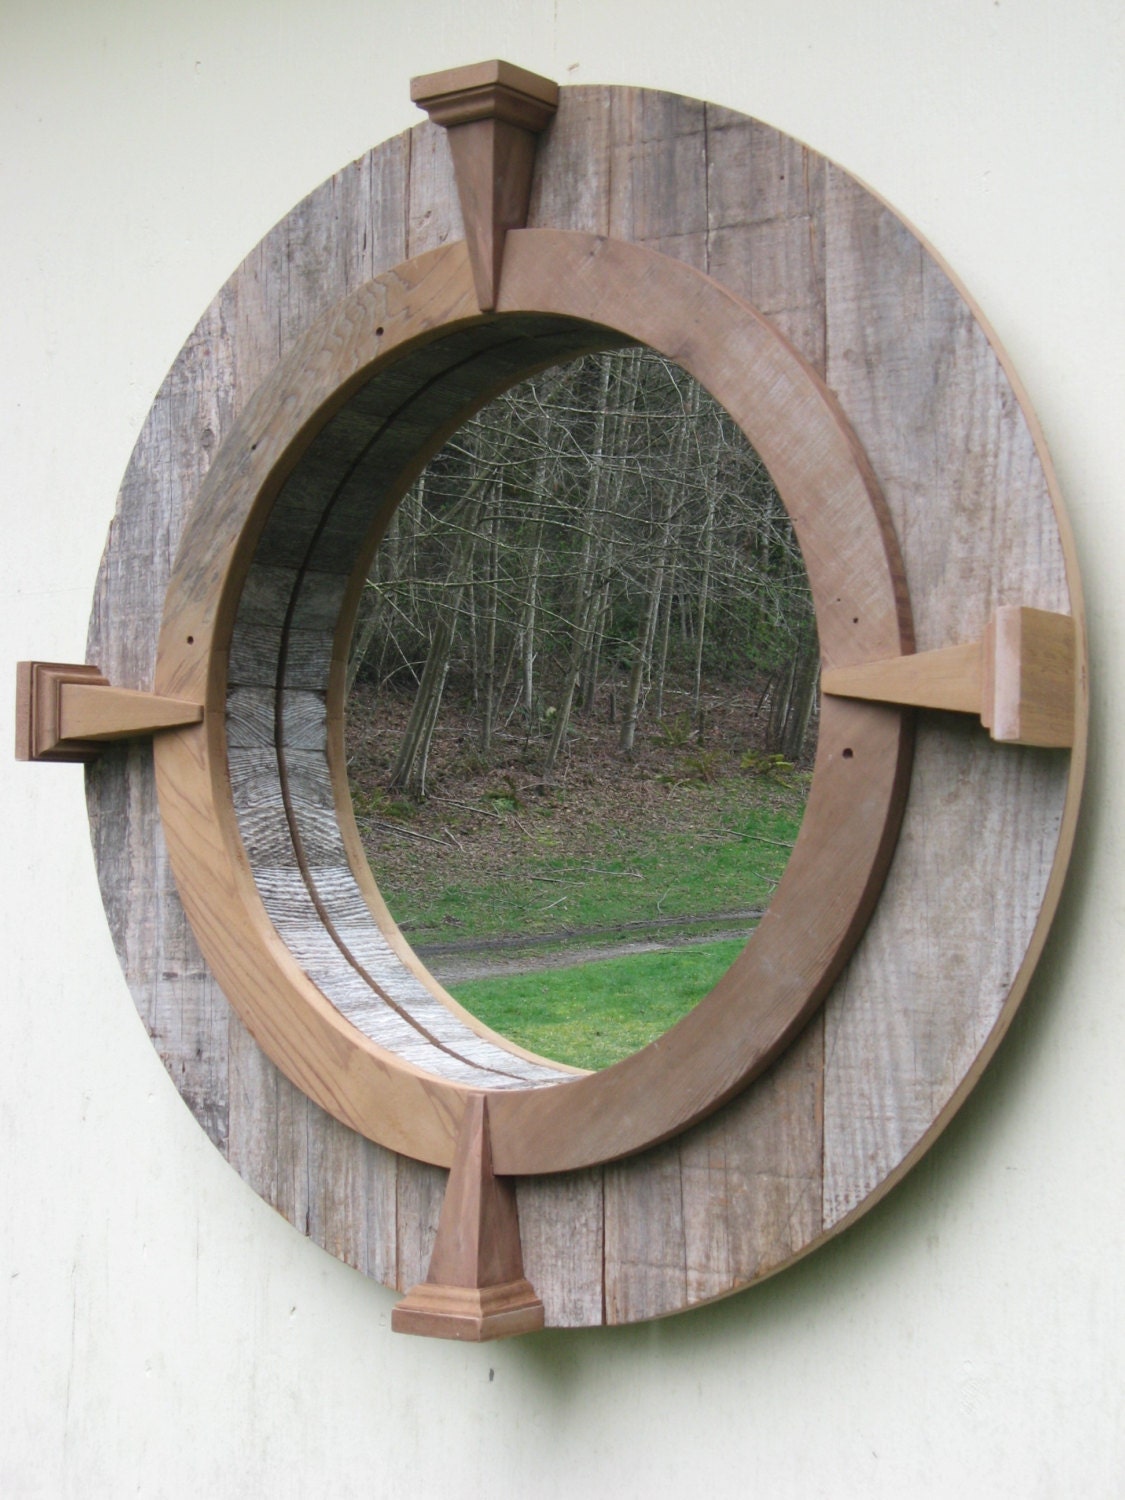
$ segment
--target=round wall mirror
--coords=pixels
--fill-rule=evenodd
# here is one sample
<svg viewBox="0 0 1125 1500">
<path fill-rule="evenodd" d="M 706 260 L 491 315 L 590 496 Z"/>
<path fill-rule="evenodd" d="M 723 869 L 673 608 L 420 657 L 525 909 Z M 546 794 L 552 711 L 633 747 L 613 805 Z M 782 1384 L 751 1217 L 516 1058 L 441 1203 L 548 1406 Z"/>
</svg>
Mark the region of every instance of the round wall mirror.
<svg viewBox="0 0 1125 1500">
<path fill-rule="evenodd" d="M 108 917 L 139 1010 L 177 1086 L 215 1143 L 263 1197 L 334 1253 L 403 1290 L 426 1276 L 448 1165 L 486 1102 L 493 1176 L 514 1181 L 525 1269 L 555 1326 L 638 1321 L 726 1294 L 788 1264 L 866 1210 L 911 1166 L 958 1107 L 1004 1034 L 1040 954 L 1071 848 L 1083 772 L 1086 700 L 1080 583 L 1050 466 L 1005 359 L 959 287 L 888 205 L 799 141 L 718 106 L 636 89 L 573 88 L 526 151 L 526 218 L 489 219 L 487 198 L 457 191 L 454 132 L 525 124 L 479 114 L 420 125 L 350 165 L 290 214 L 226 284 L 181 353 L 136 445 L 99 581 L 87 656 L 114 685 L 201 707 L 204 719 L 104 753 L 88 774 L 91 822 Z M 489 492 L 475 517 L 458 655 L 451 653 L 442 702 L 462 716 L 432 726 L 425 789 L 391 786 L 432 645 L 459 581 L 455 481 L 471 483 L 472 421 L 507 393 L 533 427 L 552 382 L 582 411 L 584 447 L 622 410 L 636 358 L 660 363 L 682 400 L 739 432 L 770 474 L 799 547 L 814 608 L 822 690 L 804 814 L 776 828 L 779 879 L 749 940 L 677 1022 L 584 1070 L 491 1017 L 433 949 L 461 939 L 439 892 L 429 929 L 388 872 L 397 857 L 364 842 L 381 822 L 407 870 L 451 858 L 475 827 L 535 841 L 564 819 L 592 724 L 617 765 L 706 842 L 714 823 L 690 824 L 689 803 L 771 787 L 771 755 L 759 721 L 724 751 L 722 691 L 695 687 L 693 649 L 746 652 L 726 604 L 700 607 L 702 573 L 733 545 L 697 484 L 687 505 L 656 486 L 633 555 L 617 550 L 610 612 L 591 557 L 587 595 L 602 654 L 567 679 L 574 620 L 546 587 L 548 569 L 582 576 L 583 524 L 538 573 L 536 643 L 526 629 L 536 527 L 553 525 L 543 501 L 519 521 Z M 415 587 L 432 616 L 394 658 L 395 551 L 425 539 L 435 566 Z M 548 846 L 513 897 L 587 927 L 572 853 L 559 873 Z M 596 906 L 655 880 L 634 849 L 612 865 L 596 842 L 581 853 Z M 554 92 L 501 63 L 472 70 L 466 110 L 500 84 L 550 114 Z M 346 726 L 352 692 L 388 695 L 389 744 Z M 645 915 L 692 917 L 669 877 Z M 762 658 L 747 673 L 763 700 L 764 715 L 781 680 Z M 655 586 L 663 528 L 682 517 L 686 531 Z M 612 400 L 564 389 L 585 368 Z M 641 662 L 632 750 L 621 748 Z M 361 755 L 373 758 L 374 788 L 354 775 Z"/>
<path fill-rule="evenodd" d="M 486 1025 L 531 1051 L 580 1068 L 601 1068 L 652 1042 L 715 986 L 757 925 L 783 873 L 800 826 L 815 754 L 819 655 L 811 593 L 794 531 L 766 467 L 730 417 L 691 376 L 651 350 L 631 348 L 557 366 L 511 387 L 457 431 L 405 494 L 374 557 L 360 604 L 348 668 L 347 765 L 356 820 L 373 875 L 399 928 L 436 979 Z"/>
</svg>

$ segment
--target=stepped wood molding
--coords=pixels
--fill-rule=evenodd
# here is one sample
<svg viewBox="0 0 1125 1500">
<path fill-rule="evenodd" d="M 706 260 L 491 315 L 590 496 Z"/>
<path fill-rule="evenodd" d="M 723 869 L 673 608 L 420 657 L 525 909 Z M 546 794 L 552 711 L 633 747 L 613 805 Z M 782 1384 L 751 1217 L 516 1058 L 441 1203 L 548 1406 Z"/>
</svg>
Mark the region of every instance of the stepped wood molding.
<svg viewBox="0 0 1125 1500">
<path fill-rule="evenodd" d="M 1075 684 L 1077 660 L 1074 621 L 1071 616 L 1018 606 L 1003 606 L 995 611 L 981 641 L 841 668 L 825 668 L 820 681 L 823 694 L 975 714 L 996 742 L 1045 747 L 1070 747 L 1075 733 Z"/>
<path fill-rule="evenodd" d="M 202 705 L 128 689 L 113 688 L 94 666 L 28 661 L 17 665 L 16 734 L 16 758 L 31 761 L 89 761 L 97 756 L 105 742 L 151 735 L 163 730 L 201 722 L 203 715 Z"/>
<path fill-rule="evenodd" d="M 1005 359 L 967 297 L 909 226 L 844 171 L 768 126 L 714 105 L 636 89 L 564 88 L 496 61 L 415 80 L 412 96 L 431 118 L 352 163 L 292 211 L 223 287 L 176 361 L 132 455 L 97 586 L 84 668 L 22 664 L 17 752 L 27 758 L 85 758 L 97 865 L 115 941 L 133 994 L 172 1078 L 216 1146 L 267 1201 L 334 1254 L 408 1295 L 393 1315 L 399 1330 L 462 1339 L 653 1318 L 726 1295 L 786 1266 L 856 1219 L 908 1170 L 955 1112 L 1001 1040 L 1042 950 L 1072 845 L 1085 758 L 1087 695 L 1082 597 L 1066 520 L 1038 429 Z M 366 863 L 351 813 L 343 749 L 347 651 L 368 566 L 399 500 L 432 454 L 491 396 L 550 364 L 640 341 L 682 365 L 724 405 L 765 460 L 792 519 L 814 595 L 823 667 L 820 736 L 809 804 L 789 867 L 761 924 L 727 974 L 687 1017 L 651 1046 L 595 1075 L 536 1057 L 483 1027 L 428 972 L 395 924 Z"/>
</svg>

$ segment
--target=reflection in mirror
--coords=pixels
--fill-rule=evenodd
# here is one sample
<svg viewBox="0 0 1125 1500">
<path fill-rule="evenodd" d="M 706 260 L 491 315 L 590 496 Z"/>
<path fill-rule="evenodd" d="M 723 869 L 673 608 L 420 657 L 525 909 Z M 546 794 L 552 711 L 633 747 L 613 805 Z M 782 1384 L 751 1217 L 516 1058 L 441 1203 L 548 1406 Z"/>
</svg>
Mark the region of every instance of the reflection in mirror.
<svg viewBox="0 0 1125 1500">
<path fill-rule="evenodd" d="M 685 1014 L 720 978 L 758 921 L 784 869 L 801 821 L 814 752 L 819 653 L 807 576 L 786 514 L 763 464 L 729 416 L 677 365 L 639 347 L 557 367 L 515 386 L 460 429 L 407 493 L 373 562 L 354 637 L 348 706 L 348 766 L 355 815 L 373 871 L 393 915 L 430 970 L 482 1021 L 532 1051 L 581 1067 L 600 1068 L 647 1044 Z"/>
</svg>

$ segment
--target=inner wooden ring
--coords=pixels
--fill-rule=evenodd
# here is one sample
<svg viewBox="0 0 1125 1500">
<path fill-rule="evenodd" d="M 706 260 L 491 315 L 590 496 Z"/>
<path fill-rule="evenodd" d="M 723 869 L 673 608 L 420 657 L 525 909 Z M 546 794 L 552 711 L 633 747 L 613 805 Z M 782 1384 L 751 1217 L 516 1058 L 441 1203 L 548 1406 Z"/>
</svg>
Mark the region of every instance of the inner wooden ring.
<svg viewBox="0 0 1125 1500">
<path fill-rule="evenodd" d="M 782 1049 L 824 997 L 871 912 L 894 844 L 908 775 L 909 729 L 901 710 L 841 700 L 825 701 L 810 801 L 790 864 L 759 930 L 715 989 L 674 1029 L 642 1051 L 601 1073 L 581 1076 L 531 1058 L 458 1011 L 411 953 L 379 899 L 350 821 L 340 746 L 347 640 L 367 558 L 406 486 L 451 430 L 493 393 L 545 364 L 624 342 L 644 342 L 682 365 L 731 413 L 767 465 L 792 518 L 809 574 L 826 666 L 897 656 L 912 647 L 901 565 L 877 487 L 854 436 L 820 380 L 761 315 L 688 266 L 640 247 L 583 235 L 537 229 L 510 233 L 496 314 L 480 315 L 464 246 L 455 245 L 403 265 L 352 293 L 306 335 L 257 391 L 217 456 L 190 514 L 166 597 L 155 690 L 205 702 L 205 723 L 156 739 L 157 782 L 168 849 L 187 915 L 219 982 L 267 1056 L 321 1107 L 374 1141 L 420 1159 L 448 1166 L 468 1093 L 489 1092 L 494 1165 L 500 1174 L 564 1171 L 632 1153 L 687 1128 L 745 1085 Z"/>
</svg>

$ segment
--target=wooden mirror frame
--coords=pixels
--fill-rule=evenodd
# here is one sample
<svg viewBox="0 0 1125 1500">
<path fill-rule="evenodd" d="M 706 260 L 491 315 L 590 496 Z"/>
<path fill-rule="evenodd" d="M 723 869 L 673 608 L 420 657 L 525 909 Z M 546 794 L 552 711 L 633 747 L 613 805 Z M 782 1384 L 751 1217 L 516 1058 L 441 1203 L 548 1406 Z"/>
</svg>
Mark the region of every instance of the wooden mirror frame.
<svg viewBox="0 0 1125 1500">
<path fill-rule="evenodd" d="M 371 884 L 350 810 L 340 734 L 327 736 L 347 868 L 329 842 L 317 868 L 302 840 L 300 807 L 286 771 L 285 723 L 293 692 L 325 692 L 328 725 L 340 726 L 352 622 L 372 549 L 406 487 L 450 430 L 497 388 L 568 351 L 614 340 L 644 343 L 678 362 L 728 410 L 767 465 L 791 516 L 807 565 L 824 663 L 832 668 L 897 657 L 912 646 L 898 551 L 868 464 L 824 385 L 761 315 L 688 266 L 637 245 L 547 230 L 510 232 L 497 308 L 482 319 L 464 245 L 436 252 L 366 284 L 317 324 L 261 387 L 212 464 L 181 543 L 167 594 L 155 675 L 158 694 L 205 704 L 205 723 L 162 733 L 154 749 L 163 823 L 180 894 L 205 956 L 257 1042 L 294 1083 L 344 1124 L 392 1149 L 448 1167 L 470 1091 L 489 1090 L 493 1161 L 502 1176 L 576 1170 L 635 1152 L 677 1133 L 728 1099 L 777 1054 L 825 995 L 871 911 L 893 846 L 906 783 L 910 731 L 902 709 L 836 697 L 824 701 L 813 782 L 799 837 L 778 890 L 741 956 L 709 995 L 663 1037 L 613 1067 L 580 1077 L 551 1065 L 517 1067 L 527 1055 L 469 1021 L 445 1029 L 431 1001 L 450 1002 L 412 955 Z M 276 752 L 278 791 L 239 816 L 227 722 L 239 720 L 228 689 L 228 659 L 248 657 L 239 613 L 278 644 L 256 668 L 234 669 L 239 686 L 273 692 L 274 746 L 254 748 L 252 775 Z M 320 679 L 286 674 L 290 626 L 301 614 L 307 577 L 337 579 L 338 619 L 323 605 Z M 346 549 L 347 477 L 360 461 L 386 478 L 368 481 L 350 519 L 357 557 L 345 575 L 320 572 L 324 526 L 333 524 L 335 566 Z M 389 942 L 381 967 L 356 957 L 364 936 L 343 937 L 361 892 Z M 365 1035 L 362 994 L 346 1018 L 328 996 L 353 993 L 366 983 L 377 1011 Z M 331 950 L 310 935 L 316 913 L 339 953 L 334 987 Z M 278 569 L 279 548 L 293 558 L 293 532 L 301 536 L 299 565 Z M 409 1052 L 378 1042 L 396 1022 Z M 395 954 L 414 1004 L 396 995 Z M 263 578 L 241 609 L 255 566 Z"/>
<path fill-rule="evenodd" d="M 868 1210 L 919 1158 L 963 1101 L 1005 1033 L 1043 947 L 1073 842 L 1084 767 L 1088 695 L 1080 582 L 1065 515 L 1041 436 L 1013 373 L 982 318 L 926 245 L 882 202 L 824 158 L 759 122 L 703 102 L 632 89 L 558 88 L 504 63 L 418 82 L 414 94 L 435 120 L 374 149 L 296 207 L 225 285 L 177 359 L 133 453 L 98 584 L 85 666 L 25 662 L 18 675 L 17 753 L 27 759 L 87 760 L 89 812 L 108 918 L 138 1008 L 179 1090 L 216 1145 L 260 1195 L 330 1251 L 391 1286 L 415 1289 L 395 1313 L 396 1327 L 486 1338 L 540 1325 L 587 1326 L 661 1316 L 737 1290 L 793 1262 Z M 661 265 L 681 263 L 764 316 L 828 387 L 879 481 L 909 586 L 916 650 L 828 661 L 820 682 L 830 716 L 851 701 L 892 723 L 916 705 L 915 750 L 898 841 L 873 912 L 820 1007 L 767 1068 L 722 1106 L 667 1141 L 600 1167 L 505 1178 L 492 1148 L 496 1116 L 531 1091 L 407 1087 L 403 1097 L 433 1111 L 431 1157 L 444 1160 L 462 1109 L 452 1172 L 379 1146 L 318 1106 L 269 1062 L 224 1000 L 187 924 L 168 867 L 147 734 L 162 762 L 193 743 L 218 777 L 224 631 L 234 659 L 274 604 L 254 559 L 266 533 L 270 492 L 315 457 L 318 438 L 278 426 L 289 451 L 262 470 L 261 509 L 227 575 L 180 581 L 215 605 L 210 672 L 200 698 L 170 696 L 184 663 L 170 634 L 154 691 L 158 638 L 177 540 L 197 505 L 218 452 L 238 470 L 233 432 L 303 339 L 321 350 L 323 400 L 350 401 L 316 332 L 363 293 L 406 303 L 408 278 L 440 263 L 449 287 L 465 318 L 402 338 L 402 361 L 438 357 L 491 323 L 532 317 L 557 358 L 617 339 L 595 306 L 544 314 L 541 296 L 511 305 L 525 224 L 568 243 L 640 249 Z M 277 718 L 250 695 L 227 760 L 233 795 L 225 800 L 195 768 L 185 782 L 220 814 L 202 825 L 218 866 L 251 891 L 239 828 L 255 805 L 246 751 L 275 748 Z M 374 1055 L 328 1015 L 321 1058 L 352 1103 L 355 1058 Z M 309 819 L 340 830 L 325 752 Z M 410 454 L 441 436 L 432 426 L 409 446 L 380 502 L 386 514 Z M 279 934 L 260 933 L 272 965 L 301 969 Z M 441 416 L 452 426 L 487 392 L 479 382 Z M 609 1140 L 654 1138 L 652 1119 L 609 1129 Z M 190 802 L 164 789 L 172 824 L 190 825 Z M 581 1079 L 535 1091 L 557 1099 L 588 1085 Z M 526 345 L 515 369 L 495 370 L 497 389 L 527 367 Z M 336 598 L 330 617 L 344 632 L 349 611 Z M 394 358 L 370 390 L 392 389 Z M 317 734 L 339 735 L 323 704 Z M 515 1115 L 499 1132 L 509 1150 Z"/>
</svg>

